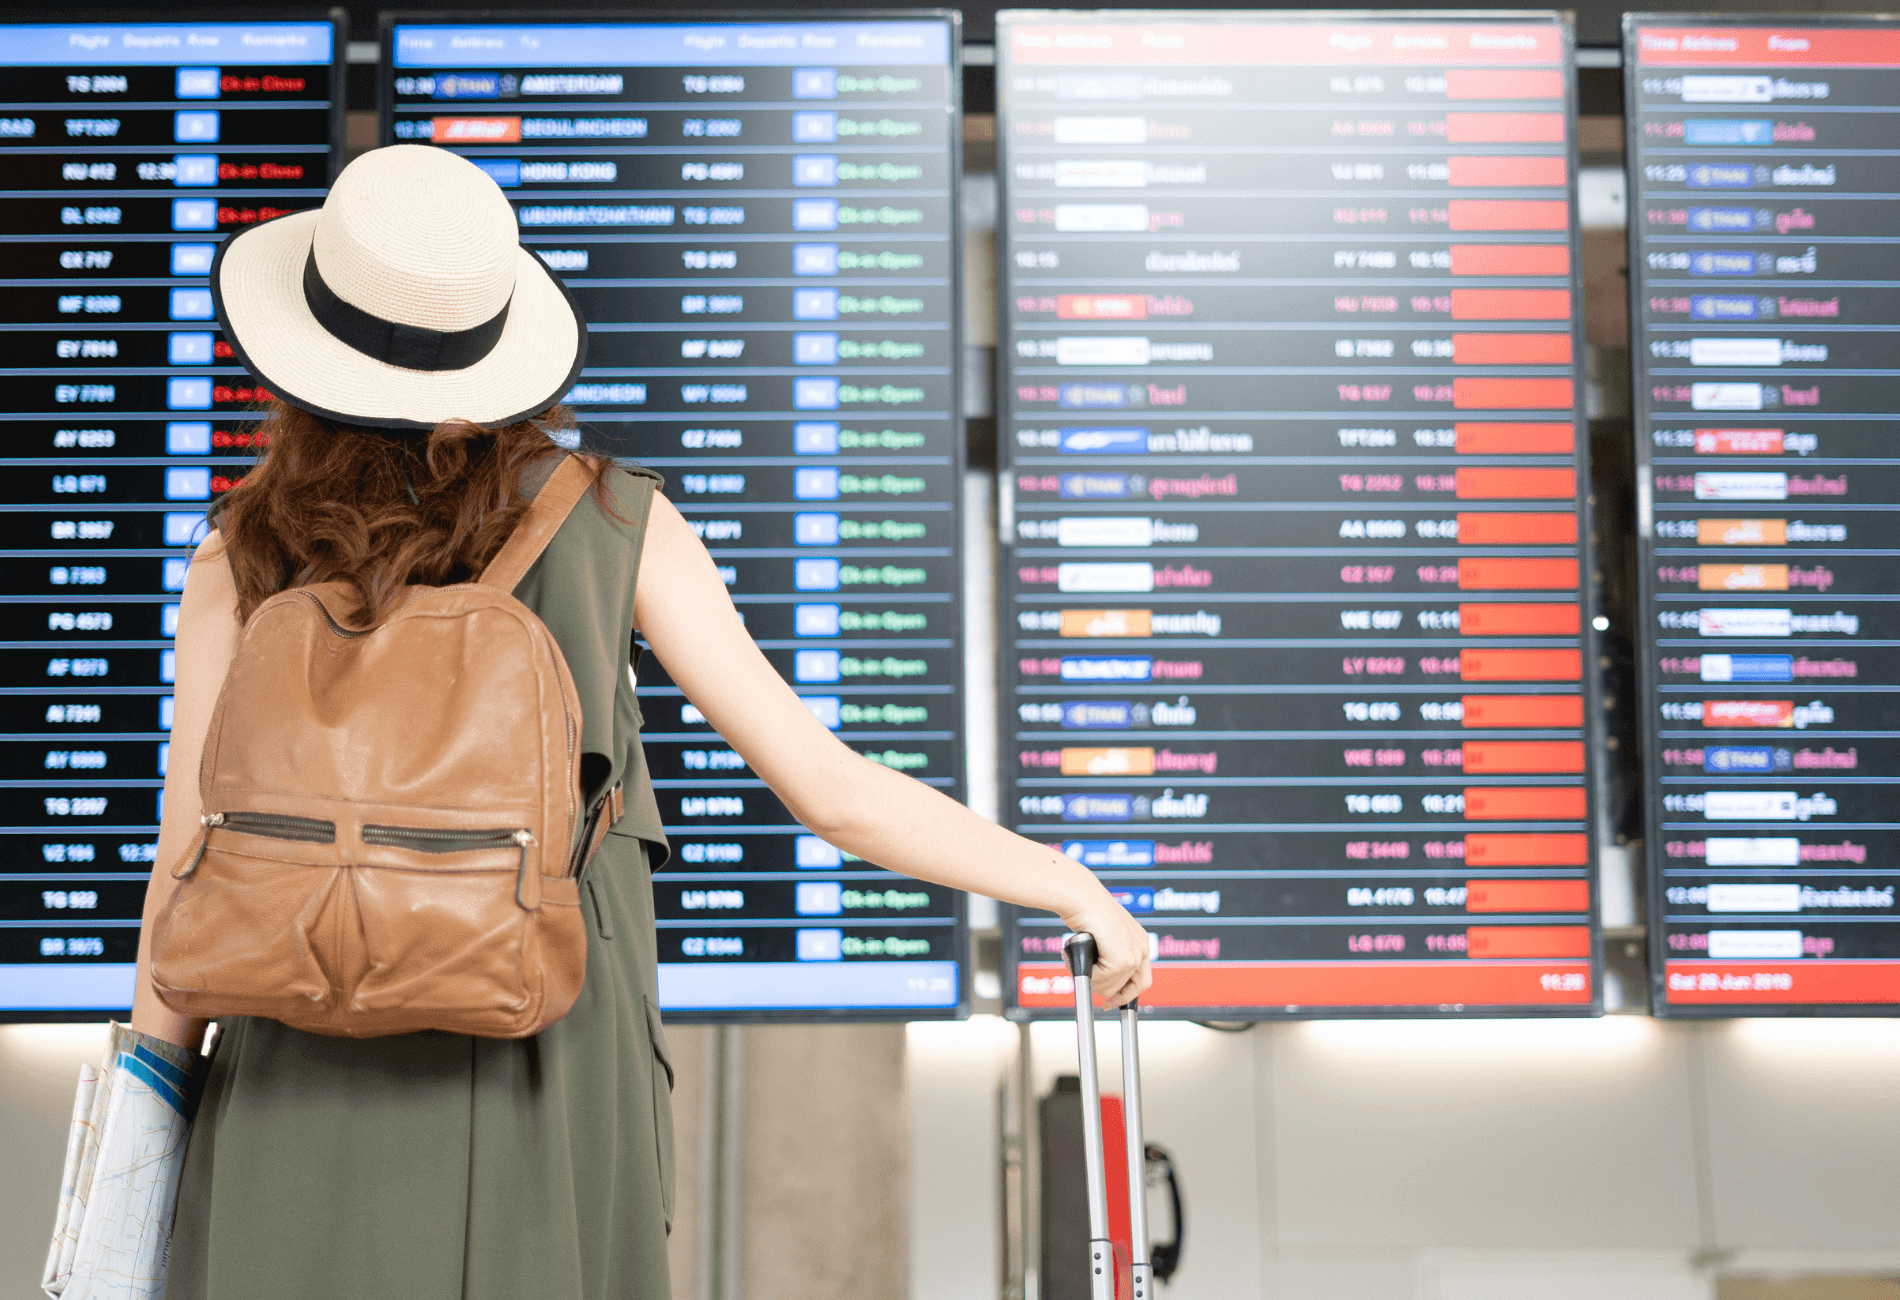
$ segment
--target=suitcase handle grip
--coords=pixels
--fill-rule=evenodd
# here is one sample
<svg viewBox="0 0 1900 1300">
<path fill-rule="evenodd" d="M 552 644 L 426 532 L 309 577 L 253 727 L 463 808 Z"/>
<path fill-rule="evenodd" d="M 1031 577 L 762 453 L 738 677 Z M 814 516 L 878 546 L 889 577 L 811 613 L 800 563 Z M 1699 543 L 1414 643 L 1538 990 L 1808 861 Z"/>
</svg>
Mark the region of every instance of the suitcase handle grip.
<svg viewBox="0 0 1900 1300">
<path fill-rule="evenodd" d="M 1097 959 L 1097 946 L 1091 934 L 1085 932 L 1069 934 L 1065 937 L 1063 947 L 1065 961 L 1071 976 L 1078 980 L 1087 979 Z"/>
<path fill-rule="evenodd" d="M 1098 957 L 1098 948 L 1091 934 L 1082 932 L 1066 935 L 1063 946 L 1064 958 L 1068 971 L 1074 980 L 1088 980 Z M 1139 1011 L 1139 997 L 1130 999 L 1124 1006 L 1125 1011 Z"/>
</svg>

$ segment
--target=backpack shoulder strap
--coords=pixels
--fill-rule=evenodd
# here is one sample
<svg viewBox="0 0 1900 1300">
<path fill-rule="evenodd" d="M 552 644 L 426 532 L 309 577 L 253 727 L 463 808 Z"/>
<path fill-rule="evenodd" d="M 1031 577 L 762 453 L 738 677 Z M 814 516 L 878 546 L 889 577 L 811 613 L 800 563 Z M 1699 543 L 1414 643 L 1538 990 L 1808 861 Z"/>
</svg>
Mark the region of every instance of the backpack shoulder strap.
<svg viewBox="0 0 1900 1300">
<path fill-rule="evenodd" d="M 511 592 L 542 553 L 594 480 L 587 464 L 578 457 L 567 455 L 534 497 L 527 513 L 482 573 L 479 583 Z"/>
</svg>

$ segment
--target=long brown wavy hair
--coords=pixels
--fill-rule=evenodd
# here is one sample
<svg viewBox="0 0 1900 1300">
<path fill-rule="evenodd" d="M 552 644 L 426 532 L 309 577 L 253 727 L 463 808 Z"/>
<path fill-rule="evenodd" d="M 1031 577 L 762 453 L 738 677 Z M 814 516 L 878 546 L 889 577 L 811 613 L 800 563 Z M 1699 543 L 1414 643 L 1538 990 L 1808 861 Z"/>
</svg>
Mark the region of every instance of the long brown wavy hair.
<svg viewBox="0 0 1900 1300">
<path fill-rule="evenodd" d="M 357 600 L 346 621 L 364 627 L 385 617 L 405 585 L 442 586 L 476 579 L 528 508 L 521 481 L 527 467 L 556 449 L 551 435 L 575 428 L 571 413 L 559 405 L 537 416 L 496 429 L 453 420 L 423 434 L 388 431 L 332 422 L 277 399 L 255 431 L 261 460 L 212 510 L 211 521 L 223 538 L 236 583 L 239 619 L 245 622 L 266 599 L 286 589 L 325 582 L 347 583 Z M 598 498 L 612 512 L 605 483 L 612 461 L 589 455 Z"/>
</svg>

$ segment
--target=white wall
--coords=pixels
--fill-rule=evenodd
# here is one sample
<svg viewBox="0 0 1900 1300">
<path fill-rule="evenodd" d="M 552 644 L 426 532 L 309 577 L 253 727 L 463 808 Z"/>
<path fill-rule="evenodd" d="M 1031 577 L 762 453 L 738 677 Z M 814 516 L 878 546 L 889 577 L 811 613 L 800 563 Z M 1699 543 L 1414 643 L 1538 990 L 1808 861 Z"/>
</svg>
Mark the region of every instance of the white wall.
<svg viewBox="0 0 1900 1300">
<path fill-rule="evenodd" d="M 1001 1275 L 1001 1177 L 999 1136 L 999 1087 L 1014 1050 L 1016 1028 L 988 1015 L 963 1022 L 920 1022 L 906 1026 L 906 1071 L 911 1134 L 909 1199 L 911 1208 L 908 1249 L 910 1293 L 913 1300 L 997 1300 Z"/>
<path fill-rule="evenodd" d="M 1689 1087 L 1678 1036 L 1645 1017 L 1618 1017 L 1589 1021 L 1352 1022 L 1293 1025 L 1255 1034 L 1254 1086 L 1269 1099 L 1261 1121 L 1272 1129 L 1259 1178 L 1273 1187 L 1259 1223 L 1264 1272 L 1284 1299 L 1426 1295 L 1417 1280 L 1433 1251 L 1688 1251 L 1696 1246 L 1696 1198 L 1690 1135 L 1684 1122 Z M 1387 1263 L 1380 1278 L 1355 1276 L 1372 1257 Z"/>
<path fill-rule="evenodd" d="M 1900 1269 L 1900 1023 L 1886 1020 L 1745 1021 L 1681 1024 L 1618 1015 L 1590 1021 L 1344 1022 L 1269 1025 L 1235 1036 L 1168 1022 L 1143 1027 L 1147 1132 L 1175 1153 L 1188 1200 L 1189 1234 L 1183 1269 L 1163 1300 L 1707 1300 L 1716 1274 Z M 910 1041 L 912 1152 L 911 1300 L 974 1300 L 997 1295 L 996 1087 L 1013 1058 L 1013 1027 L 982 1018 L 965 1025 L 913 1026 Z M 1065 1025 L 1040 1025 L 1033 1038 L 1038 1092 L 1075 1061 L 1072 1033 Z"/>
</svg>

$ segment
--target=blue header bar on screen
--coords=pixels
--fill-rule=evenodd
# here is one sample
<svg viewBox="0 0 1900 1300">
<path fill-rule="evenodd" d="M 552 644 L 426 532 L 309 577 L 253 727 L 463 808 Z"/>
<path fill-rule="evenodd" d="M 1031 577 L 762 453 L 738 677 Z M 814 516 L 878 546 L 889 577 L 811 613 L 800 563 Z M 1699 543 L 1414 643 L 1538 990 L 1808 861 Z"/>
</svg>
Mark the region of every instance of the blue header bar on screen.
<svg viewBox="0 0 1900 1300">
<path fill-rule="evenodd" d="M 401 23 L 394 31 L 394 64 L 400 68 L 668 66 L 941 65 L 949 61 L 950 23 L 943 21 L 870 22 L 544 25 L 447 26 Z"/>
<path fill-rule="evenodd" d="M 330 63 L 334 56 L 334 31 L 330 23 L 254 23 L 212 22 L 188 24 L 148 23 L 84 24 L 0 24 L 0 65 L 175 65 L 205 63 L 241 65 L 302 65 Z"/>
</svg>

